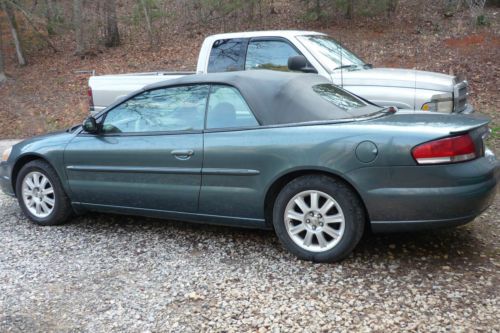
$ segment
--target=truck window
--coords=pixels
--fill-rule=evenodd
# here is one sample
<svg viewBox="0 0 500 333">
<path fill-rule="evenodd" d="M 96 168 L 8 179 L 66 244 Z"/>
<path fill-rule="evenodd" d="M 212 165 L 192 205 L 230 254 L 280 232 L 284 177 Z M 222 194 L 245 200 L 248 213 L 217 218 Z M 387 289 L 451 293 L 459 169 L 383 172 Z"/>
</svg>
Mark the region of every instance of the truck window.
<svg viewBox="0 0 500 333">
<path fill-rule="evenodd" d="M 251 41 L 248 46 L 247 54 L 246 58 L 245 69 L 266 69 L 288 71 L 288 58 L 299 54 L 290 44 L 284 41 L 272 40 L 268 40 L 266 41 Z"/>
<path fill-rule="evenodd" d="M 216 72 L 223 72 L 243 70 L 245 50 L 246 48 L 247 39 L 239 38 L 235 39 L 226 39 L 214 41 L 209 58 L 209 62 L 207 70 L 209 73 Z"/>
</svg>

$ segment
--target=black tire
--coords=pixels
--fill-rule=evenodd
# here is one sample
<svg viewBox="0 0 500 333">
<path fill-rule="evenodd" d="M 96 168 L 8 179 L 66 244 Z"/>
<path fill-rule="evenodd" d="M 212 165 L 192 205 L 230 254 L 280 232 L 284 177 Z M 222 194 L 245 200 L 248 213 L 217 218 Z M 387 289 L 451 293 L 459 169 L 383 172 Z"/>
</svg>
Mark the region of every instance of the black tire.
<svg viewBox="0 0 500 333">
<path fill-rule="evenodd" d="M 41 226 L 49 226 L 63 224 L 70 218 L 73 213 L 72 207 L 70 201 L 65 192 L 62 186 L 59 178 L 55 170 L 46 162 L 42 160 L 35 160 L 28 163 L 21 168 L 16 180 L 16 195 L 20 206 L 24 214 L 34 223 Z M 36 216 L 29 211 L 23 199 L 22 190 L 22 185 L 25 178 L 28 174 L 35 171 L 40 173 L 49 179 L 54 191 L 54 204 L 52 212 L 48 216 L 41 218 Z"/>
<path fill-rule="evenodd" d="M 276 234 L 284 247 L 299 258 L 305 260 L 317 262 L 330 262 L 339 261 L 347 257 L 353 250 L 359 242 L 363 234 L 365 222 L 364 206 L 354 191 L 347 185 L 343 182 L 324 175 L 306 175 L 294 179 L 283 188 L 275 200 L 273 212 L 273 223 Z M 296 195 L 304 191 L 320 191 L 329 195 L 341 206 L 345 220 L 344 232 L 340 240 L 333 248 L 322 252 L 309 251 L 297 245 L 288 233 L 285 224 L 284 214 L 288 203 Z"/>
</svg>

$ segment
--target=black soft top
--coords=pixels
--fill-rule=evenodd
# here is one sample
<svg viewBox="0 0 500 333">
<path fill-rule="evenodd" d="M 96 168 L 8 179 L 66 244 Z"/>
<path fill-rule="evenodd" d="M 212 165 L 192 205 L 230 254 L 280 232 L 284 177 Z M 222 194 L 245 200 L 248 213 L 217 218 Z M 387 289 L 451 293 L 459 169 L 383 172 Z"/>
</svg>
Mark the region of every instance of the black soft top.
<svg viewBox="0 0 500 333">
<path fill-rule="evenodd" d="M 346 110 L 336 106 L 322 97 L 312 89 L 315 85 L 331 83 L 318 74 L 310 74 L 282 72 L 267 70 L 250 70 L 245 71 L 189 75 L 177 79 L 164 81 L 146 86 L 144 90 L 154 89 L 180 85 L 204 83 L 225 84 L 233 86 L 239 90 L 262 125 L 273 125 L 317 121 L 355 118 L 372 113 L 380 109 L 364 102 L 368 106 L 355 109 Z"/>
</svg>

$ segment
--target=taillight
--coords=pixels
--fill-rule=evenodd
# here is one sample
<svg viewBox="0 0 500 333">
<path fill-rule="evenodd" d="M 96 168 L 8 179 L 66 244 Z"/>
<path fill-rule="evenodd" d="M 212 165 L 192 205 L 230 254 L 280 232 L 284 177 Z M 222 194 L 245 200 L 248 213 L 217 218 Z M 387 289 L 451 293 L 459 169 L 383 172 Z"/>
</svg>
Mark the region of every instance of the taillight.
<svg viewBox="0 0 500 333">
<path fill-rule="evenodd" d="M 92 89 L 89 85 L 87 93 L 88 97 L 88 101 L 90 110 L 93 110 L 94 108 L 93 96 Z"/>
<path fill-rule="evenodd" d="M 469 134 L 456 136 L 437 140 L 425 143 L 415 147 L 412 151 L 412 155 L 418 164 L 428 164 L 451 163 L 466 161 L 476 158 L 476 149 L 473 141 Z"/>
</svg>

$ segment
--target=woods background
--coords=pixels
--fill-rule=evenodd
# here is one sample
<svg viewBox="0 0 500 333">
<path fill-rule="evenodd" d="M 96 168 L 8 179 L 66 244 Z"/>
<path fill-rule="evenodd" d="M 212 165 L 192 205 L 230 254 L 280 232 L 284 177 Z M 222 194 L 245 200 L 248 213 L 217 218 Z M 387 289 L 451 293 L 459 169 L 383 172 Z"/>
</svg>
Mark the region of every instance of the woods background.
<svg viewBox="0 0 500 333">
<path fill-rule="evenodd" d="M 0 137 L 24 137 L 62 128 L 81 121 L 88 113 L 86 91 L 89 74 L 81 71 L 92 71 L 101 74 L 156 70 L 195 70 L 200 44 L 208 34 L 236 31 L 272 29 L 304 29 L 322 31 L 331 35 L 375 66 L 412 68 L 465 75 L 471 85 L 471 97 L 476 109 L 492 117 L 494 130 L 493 145 L 498 145 L 500 70 L 500 0 L 221 0 L 0 0 Z"/>
</svg>

